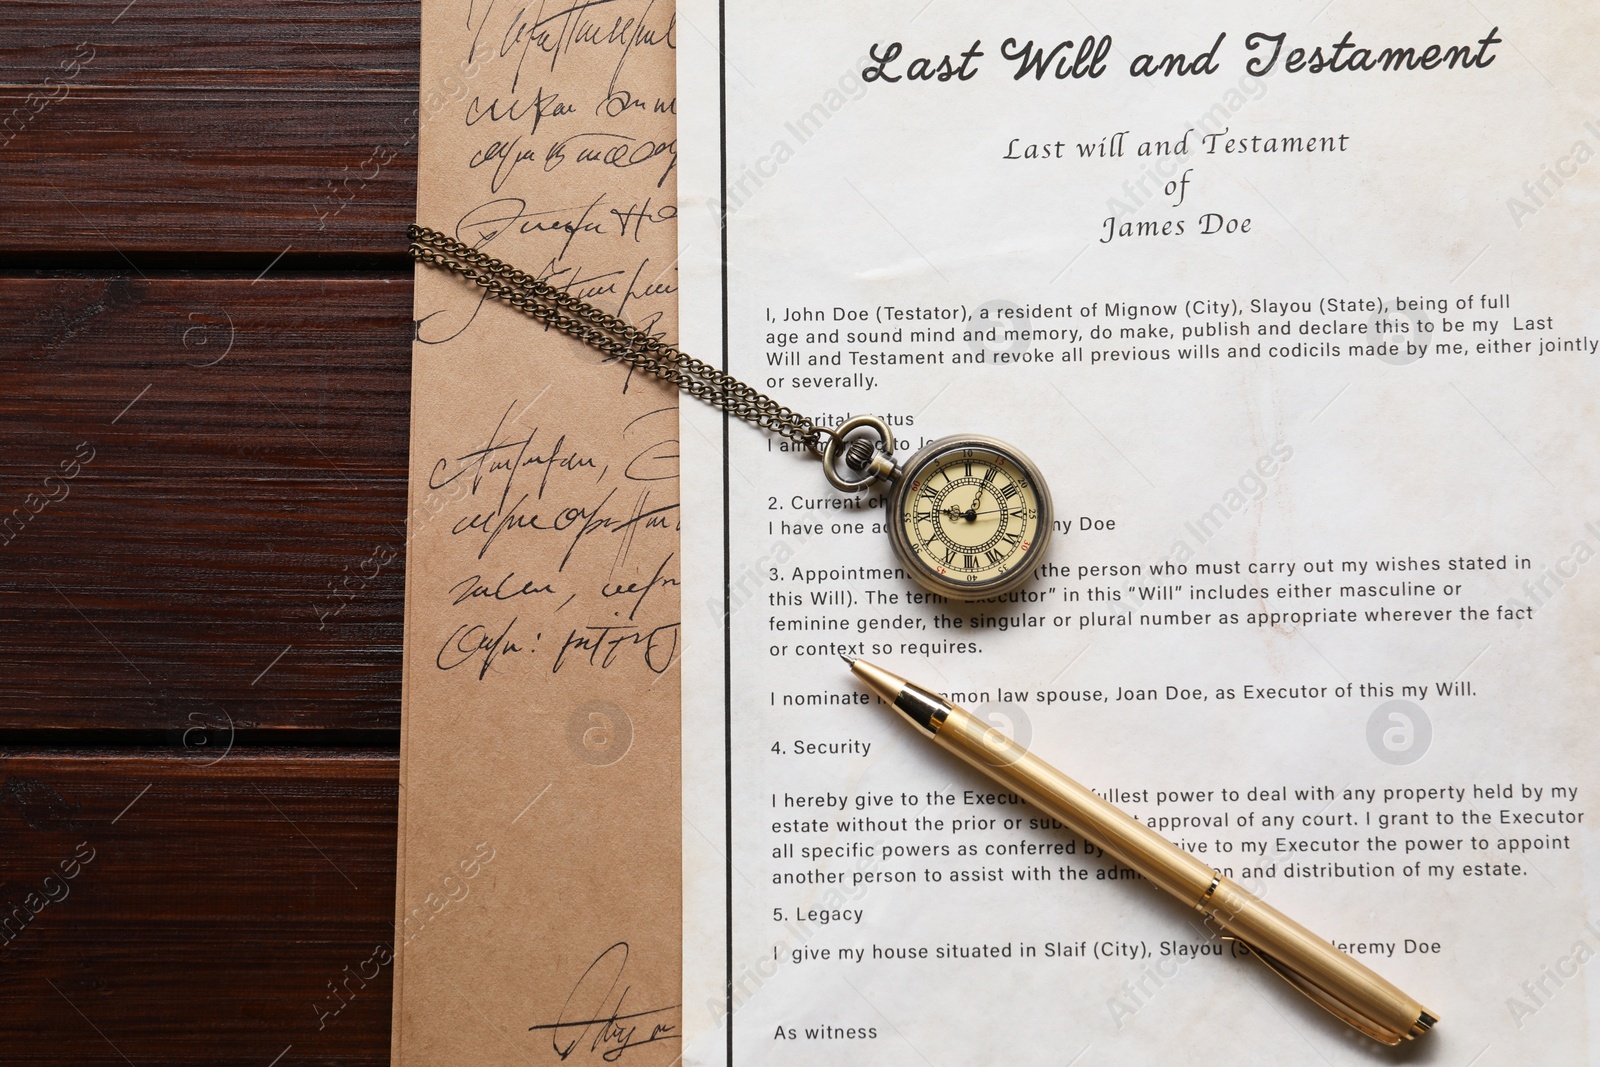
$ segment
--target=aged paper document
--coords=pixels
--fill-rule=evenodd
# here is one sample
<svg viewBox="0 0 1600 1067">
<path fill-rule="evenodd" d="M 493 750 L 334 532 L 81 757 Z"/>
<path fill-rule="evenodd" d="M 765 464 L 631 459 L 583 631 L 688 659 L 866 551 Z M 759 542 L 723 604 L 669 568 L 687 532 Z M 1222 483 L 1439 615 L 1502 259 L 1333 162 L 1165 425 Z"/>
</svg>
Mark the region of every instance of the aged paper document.
<svg viewBox="0 0 1600 1067">
<path fill-rule="evenodd" d="M 676 395 L 494 301 L 452 273 L 418 268 L 413 382 L 401 806 L 393 1059 L 396 1064 L 670 1063 L 679 1055 L 679 570 Z M 578 5 L 429 0 L 424 5 L 418 220 L 668 338 L 676 331 L 674 22 L 672 5 L 632 0 Z"/>
<path fill-rule="evenodd" d="M 969 606 L 924 595 L 891 554 L 881 494 L 833 491 L 810 455 L 700 407 L 684 406 L 684 1056 L 694 1064 L 1368 1064 L 1388 1058 L 1094 847 L 942 754 L 857 688 L 837 656 L 861 655 L 953 698 L 1413 994 L 1442 1017 L 1407 1062 L 1490 1065 L 1600 1063 L 1600 859 L 1594 828 L 1600 521 L 1600 272 L 1599 15 L 1571 3 L 954 3 L 944 0 L 779 5 L 691 0 L 680 8 L 684 346 L 820 422 L 873 413 L 889 419 L 904 447 L 962 431 L 1004 438 L 1038 463 L 1054 494 L 1057 524 L 1049 558 L 1020 592 Z"/>
</svg>

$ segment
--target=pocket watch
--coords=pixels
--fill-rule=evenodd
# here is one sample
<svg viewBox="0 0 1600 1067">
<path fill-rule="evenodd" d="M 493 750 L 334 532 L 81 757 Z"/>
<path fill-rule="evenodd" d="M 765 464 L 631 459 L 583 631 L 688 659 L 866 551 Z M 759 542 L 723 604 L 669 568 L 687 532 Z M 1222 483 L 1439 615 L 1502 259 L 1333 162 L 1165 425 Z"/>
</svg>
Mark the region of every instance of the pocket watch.
<svg viewBox="0 0 1600 1067">
<path fill-rule="evenodd" d="M 451 270 L 546 325 L 570 334 L 610 357 L 651 374 L 736 417 L 800 443 L 821 460 L 829 483 L 842 491 L 858 492 L 882 482 L 890 488 L 884 519 L 893 548 L 911 578 L 933 592 L 967 602 L 1002 595 L 1023 586 L 1043 558 L 1053 527 L 1052 499 L 1038 469 L 1021 452 L 995 439 L 974 435 L 945 436 L 926 445 L 901 464 L 894 461 L 895 439 L 886 419 L 860 415 L 832 429 L 798 413 L 735 378 L 587 302 L 438 231 L 415 225 L 409 228 L 411 256 L 419 262 Z M 850 473 L 840 474 L 840 461 Z"/>
<path fill-rule="evenodd" d="M 1023 585 L 1043 558 L 1053 529 L 1052 502 L 1046 485 L 1036 466 L 1017 449 L 993 438 L 977 435 L 953 435 L 930 442 L 900 465 L 893 462 L 894 437 L 885 420 L 866 415 L 840 425 L 823 450 L 822 459 L 828 480 L 843 491 L 858 491 L 881 479 L 890 485 L 884 516 L 893 549 L 911 576 L 928 590 L 959 600 L 976 600 L 1008 593 Z M 845 466 L 863 476 L 853 479 L 839 475 L 837 463 L 842 449 Z"/>
</svg>

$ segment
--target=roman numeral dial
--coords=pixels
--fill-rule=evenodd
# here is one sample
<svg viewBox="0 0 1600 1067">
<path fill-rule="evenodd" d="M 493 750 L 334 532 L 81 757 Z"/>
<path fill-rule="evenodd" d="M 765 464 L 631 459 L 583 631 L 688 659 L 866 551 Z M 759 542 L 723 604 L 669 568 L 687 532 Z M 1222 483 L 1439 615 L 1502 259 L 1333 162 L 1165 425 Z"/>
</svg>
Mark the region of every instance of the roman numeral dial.
<svg viewBox="0 0 1600 1067">
<path fill-rule="evenodd" d="M 1052 528 L 1050 497 L 1032 463 L 1009 447 L 985 438 L 947 438 L 926 447 L 908 462 L 891 499 L 891 536 L 911 572 L 927 587 L 959 599 L 978 599 L 1014 588 L 1026 580 L 1040 560 Z"/>
</svg>

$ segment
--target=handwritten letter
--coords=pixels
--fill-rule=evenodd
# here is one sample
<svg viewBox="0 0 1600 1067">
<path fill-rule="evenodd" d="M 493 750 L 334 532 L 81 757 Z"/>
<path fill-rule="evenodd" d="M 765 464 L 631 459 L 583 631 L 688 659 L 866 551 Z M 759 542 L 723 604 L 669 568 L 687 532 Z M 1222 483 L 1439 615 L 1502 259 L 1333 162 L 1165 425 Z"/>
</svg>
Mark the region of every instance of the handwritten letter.
<svg viewBox="0 0 1600 1067">
<path fill-rule="evenodd" d="M 402 777 L 394 1062 L 670 1062 L 679 1044 L 679 540 L 676 395 L 669 389 L 493 300 L 455 275 L 419 267 L 416 295 Z M 613 0 L 567 5 L 425 2 L 418 219 L 664 338 L 676 331 L 675 18 L 670 4 Z M 464 875 L 459 858 L 482 848 L 496 858 Z"/>
</svg>

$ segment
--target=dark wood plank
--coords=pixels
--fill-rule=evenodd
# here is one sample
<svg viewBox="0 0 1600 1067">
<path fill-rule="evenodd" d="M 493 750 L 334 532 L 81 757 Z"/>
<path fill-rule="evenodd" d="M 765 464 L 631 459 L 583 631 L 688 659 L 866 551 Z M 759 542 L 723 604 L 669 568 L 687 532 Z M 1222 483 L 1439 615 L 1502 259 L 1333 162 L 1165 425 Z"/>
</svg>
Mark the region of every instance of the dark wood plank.
<svg viewBox="0 0 1600 1067">
<path fill-rule="evenodd" d="M 0 751 L 0 975 L 0 1061 L 35 1064 L 188 1064 L 265 1066 L 292 1046 L 279 1064 L 386 1064 L 392 977 L 397 761 L 388 753 L 346 753 L 337 758 L 308 758 L 302 753 L 253 754 L 235 751 L 219 761 L 111 753 L 62 755 Z"/>
<path fill-rule="evenodd" d="M 262 265 L 280 253 L 397 254 L 404 250 L 403 230 L 414 210 L 419 10 L 418 0 L 268 0 L 219 6 L 204 0 L 6 1 L 0 9 L 0 150 L 7 178 L 0 186 L 0 252 L 15 258 L 43 252 L 122 253 L 137 263 L 142 252 L 201 252 L 262 256 Z"/>
<path fill-rule="evenodd" d="M 83 727 L 184 730 L 202 722 L 216 729 L 395 729 L 398 725 L 406 495 L 411 279 L 268 276 L 260 280 L 170 277 L 0 278 L 0 664 L 0 728 Z"/>
<path fill-rule="evenodd" d="M 0 11 L 0 65 L 10 81 L 29 83 L 59 71 L 57 62 L 81 42 L 92 44 L 97 54 L 88 68 L 98 81 L 126 86 L 138 85 L 235 88 L 242 85 L 315 86 L 416 89 L 420 24 L 420 0 L 238 0 L 222 6 L 208 0 L 8 0 Z"/>
</svg>

